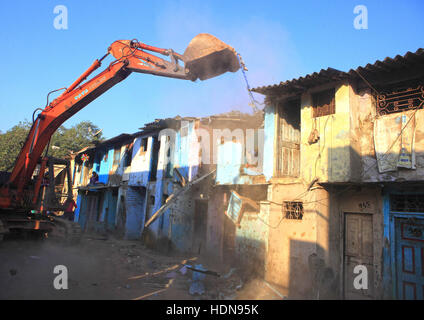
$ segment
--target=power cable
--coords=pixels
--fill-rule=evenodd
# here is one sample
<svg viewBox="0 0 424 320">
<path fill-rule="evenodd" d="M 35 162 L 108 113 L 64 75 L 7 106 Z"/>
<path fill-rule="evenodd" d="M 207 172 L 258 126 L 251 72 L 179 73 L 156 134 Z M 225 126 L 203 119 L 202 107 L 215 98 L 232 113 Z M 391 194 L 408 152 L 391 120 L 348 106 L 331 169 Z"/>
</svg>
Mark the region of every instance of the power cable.
<svg viewBox="0 0 424 320">
<path fill-rule="evenodd" d="M 254 110 L 254 112 L 256 112 L 260 110 L 257 106 L 257 104 L 260 105 L 264 105 L 264 103 L 261 103 L 256 100 L 253 95 L 251 89 L 246 73 L 247 69 L 243 60 L 242 59 L 240 54 L 238 52 L 237 54 L 237 58 L 239 62 L 240 68 L 242 72 L 246 84 L 246 88 L 248 92 L 251 102 L 251 104 Z"/>
</svg>

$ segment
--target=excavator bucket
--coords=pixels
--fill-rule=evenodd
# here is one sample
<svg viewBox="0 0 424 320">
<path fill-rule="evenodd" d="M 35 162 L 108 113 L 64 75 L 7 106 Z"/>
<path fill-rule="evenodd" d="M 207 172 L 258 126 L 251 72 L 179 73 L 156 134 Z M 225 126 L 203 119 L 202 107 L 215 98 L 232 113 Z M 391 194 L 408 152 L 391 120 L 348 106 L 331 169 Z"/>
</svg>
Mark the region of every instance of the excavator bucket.
<svg viewBox="0 0 424 320">
<path fill-rule="evenodd" d="M 234 49 L 220 40 L 210 34 L 202 33 L 192 39 L 184 53 L 186 71 L 189 77 L 193 80 L 199 79 L 204 80 L 220 75 L 228 71 L 235 72 L 240 68 L 240 64 L 238 60 L 237 55 Z"/>
</svg>

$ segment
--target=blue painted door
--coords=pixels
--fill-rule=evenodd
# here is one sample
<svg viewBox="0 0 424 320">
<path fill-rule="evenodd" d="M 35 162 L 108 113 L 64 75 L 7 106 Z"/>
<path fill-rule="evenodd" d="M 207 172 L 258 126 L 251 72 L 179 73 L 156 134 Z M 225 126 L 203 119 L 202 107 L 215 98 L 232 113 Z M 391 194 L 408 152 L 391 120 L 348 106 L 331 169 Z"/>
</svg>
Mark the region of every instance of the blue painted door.
<svg viewBox="0 0 424 320">
<path fill-rule="evenodd" d="M 399 299 L 420 300 L 424 299 L 424 223 L 424 219 L 412 218 L 413 219 L 401 218 L 395 218 L 396 253 L 396 272 L 397 296 Z"/>
</svg>

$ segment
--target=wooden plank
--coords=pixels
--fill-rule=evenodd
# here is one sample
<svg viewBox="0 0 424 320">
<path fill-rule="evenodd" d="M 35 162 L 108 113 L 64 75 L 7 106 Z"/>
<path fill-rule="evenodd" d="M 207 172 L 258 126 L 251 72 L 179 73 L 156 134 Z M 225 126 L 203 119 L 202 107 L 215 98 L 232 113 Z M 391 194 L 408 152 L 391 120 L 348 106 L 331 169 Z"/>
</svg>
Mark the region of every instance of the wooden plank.
<svg viewBox="0 0 424 320">
<path fill-rule="evenodd" d="M 213 174 L 217 170 L 214 170 L 190 182 L 182 188 L 176 192 L 171 194 L 168 198 L 165 204 L 162 205 L 150 218 L 147 222 L 146 222 L 144 227 L 146 228 L 152 223 L 170 207 L 170 205 L 174 203 L 178 197 L 179 196 L 184 193 L 188 190 L 194 185 L 197 184 L 209 176 Z"/>
</svg>

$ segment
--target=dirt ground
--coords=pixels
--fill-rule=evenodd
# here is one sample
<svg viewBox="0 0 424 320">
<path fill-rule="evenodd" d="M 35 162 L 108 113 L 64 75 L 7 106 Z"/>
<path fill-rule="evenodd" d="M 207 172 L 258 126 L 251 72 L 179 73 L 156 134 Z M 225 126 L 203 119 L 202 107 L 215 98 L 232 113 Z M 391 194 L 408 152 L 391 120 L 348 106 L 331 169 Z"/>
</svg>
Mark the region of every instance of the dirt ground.
<svg viewBox="0 0 424 320">
<path fill-rule="evenodd" d="M 272 291 L 259 279 L 245 279 L 237 269 L 207 261 L 203 258 L 191 255 L 165 254 L 148 249 L 139 241 L 128 241 L 94 235 L 84 235 L 80 244 L 71 246 L 59 243 L 51 239 L 37 240 L 18 237 L 6 239 L 0 243 L 0 299 L 115 299 L 160 300 L 176 299 L 180 300 L 259 299 L 282 299 L 279 295 Z M 205 288 L 199 292 L 190 294 L 190 287 L 193 287 L 193 271 L 184 267 L 185 264 L 192 266 L 201 264 L 205 269 L 217 272 L 220 276 L 202 274 L 201 284 Z M 68 289 L 55 290 L 53 283 L 58 274 L 53 273 L 54 267 L 58 265 L 66 266 L 68 273 Z"/>
</svg>

